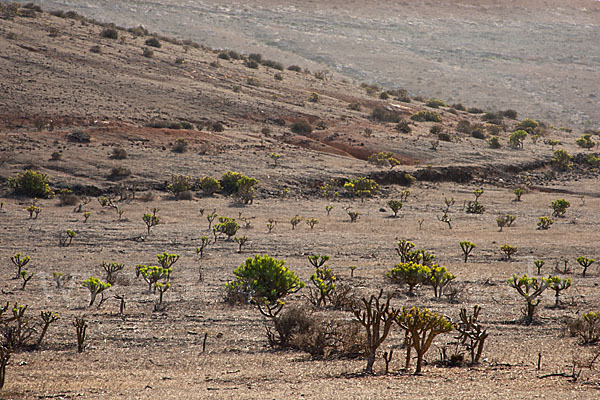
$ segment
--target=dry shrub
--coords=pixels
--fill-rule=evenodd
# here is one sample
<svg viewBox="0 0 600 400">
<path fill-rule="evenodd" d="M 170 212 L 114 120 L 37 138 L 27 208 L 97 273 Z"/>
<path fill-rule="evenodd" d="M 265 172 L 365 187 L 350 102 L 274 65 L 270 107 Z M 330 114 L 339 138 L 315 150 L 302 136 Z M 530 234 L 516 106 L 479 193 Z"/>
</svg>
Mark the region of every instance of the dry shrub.
<svg viewBox="0 0 600 400">
<path fill-rule="evenodd" d="M 275 346 L 295 349 L 309 353 L 313 359 L 354 358 L 365 354 L 364 342 L 366 343 L 363 332 L 355 321 L 336 320 L 331 318 L 331 315 L 315 314 L 306 306 L 293 306 L 283 311 L 280 316 L 273 320 L 273 327 L 267 326 L 267 337 L 271 346 Z"/>
<path fill-rule="evenodd" d="M 140 201 L 145 202 L 149 202 L 154 200 L 155 198 L 155 197 L 154 193 L 149 191 L 150 192 L 146 192 L 141 195 L 137 197 Z"/>
</svg>

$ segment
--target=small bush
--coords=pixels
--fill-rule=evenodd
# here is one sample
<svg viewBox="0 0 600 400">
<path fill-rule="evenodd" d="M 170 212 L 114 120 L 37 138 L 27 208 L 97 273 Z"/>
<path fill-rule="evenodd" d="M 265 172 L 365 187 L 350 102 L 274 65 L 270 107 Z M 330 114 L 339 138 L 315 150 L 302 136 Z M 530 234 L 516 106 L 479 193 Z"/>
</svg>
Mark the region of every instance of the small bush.
<svg viewBox="0 0 600 400">
<path fill-rule="evenodd" d="M 49 177 L 47 174 L 43 174 L 37 171 L 27 169 L 23 174 L 19 174 L 15 177 L 8 178 L 8 184 L 13 190 L 15 194 L 22 195 L 34 198 L 51 198 L 54 194 L 48 183 Z"/>
<path fill-rule="evenodd" d="M 494 136 L 489 139 L 488 143 L 491 149 L 498 149 L 502 147 L 498 136 Z"/>
<path fill-rule="evenodd" d="M 110 173 L 108 177 L 109 180 L 118 180 L 123 179 L 131 175 L 131 170 L 125 167 L 116 167 L 112 168 Z"/>
<path fill-rule="evenodd" d="M 294 65 L 290 65 L 287 69 L 294 72 L 302 72 L 302 68 L 300 66 Z"/>
<path fill-rule="evenodd" d="M 100 54 L 102 52 L 101 47 L 102 46 L 96 45 L 95 45 L 90 48 L 90 52 L 97 54 Z"/>
<path fill-rule="evenodd" d="M 411 133 L 412 129 L 409 122 L 407 120 L 403 119 L 401 119 L 396 126 L 396 130 L 397 130 L 400 132 L 408 134 Z"/>
<path fill-rule="evenodd" d="M 221 185 L 217 179 L 211 177 L 205 176 L 207 177 L 204 177 L 200 180 L 199 185 L 201 189 L 204 193 L 208 195 L 212 195 L 217 192 L 221 190 Z"/>
<path fill-rule="evenodd" d="M 254 60 L 247 60 L 245 64 L 246 66 L 247 67 L 253 69 L 258 69 L 259 67 L 259 63 Z"/>
<path fill-rule="evenodd" d="M 60 201 L 60 205 L 64 205 L 73 206 L 78 205 L 80 201 L 79 197 L 74 194 L 73 193 L 70 189 L 63 189 L 58 192 L 58 197 Z"/>
<path fill-rule="evenodd" d="M 537 127 L 539 126 L 539 122 L 536 121 L 528 118 L 526 118 L 519 123 L 516 128 L 518 130 L 523 130 L 530 134 L 532 134 Z"/>
<path fill-rule="evenodd" d="M 552 160 L 552 164 L 557 168 L 562 171 L 566 171 L 570 169 L 572 165 L 571 161 L 573 157 L 569 155 L 568 152 L 562 149 L 557 149 L 559 150 L 554 151 L 554 156 Z"/>
<path fill-rule="evenodd" d="M 368 157 L 369 162 L 379 166 L 383 166 L 392 168 L 395 166 L 400 165 L 400 162 L 395 158 L 393 153 L 389 152 L 378 152 L 380 153 L 375 153 Z"/>
<path fill-rule="evenodd" d="M 567 210 L 570 206 L 570 202 L 564 199 L 558 199 L 554 201 L 553 201 L 550 206 L 553 210 L 552 216 L 556 217 L 564 217 L 565 214 Z"/>
<path fill-rule="evenodd" d="M 411 115 L 410 119 L 420 122 L 432 122 L 441 123 L 442 121 L 442 117 L 437 112 L 425 110 L 422 110 L 418 112 Z"/>
<path fill-rule="evenodd" d="M 220 52 L 217 57 L 220 59 L 226 60 L 227 61 L 231 59 L 230 55 L 226 52 Z"/>
<path fill-rule="evenodd" d="M 119 35 L 117 30 L 113 28 L 106 28 L 100 33 L 101 37 L 110 39 L 117 40 Z"/>
<path fill-rule="evenodd" d="M 267 67 L 271 68 L 281 71 L 285 70 L 284 69 L 284 65 L 279 62 L 278 62 L 271 60 L 264 60 L 261 64 Z"/>
<path fill-rule="evenodd" d="M 451 107 L 452 108 L 455 110 L 462 111 L 466 111 L 466 107 L 463 104 L 459 103 L 455 103 L 457 104 L 452 104 Z"/>
<path fill-rule="evenodd" d="M 291 125 L 291 131 L 297 134 L 309 134 L 311 133 L 313 128 L 312 127 L 306 120 L 301 120 L 296 122 Z"/>
<path fill-rule="evenodd" d="M 475 129 L 471 132 L 471 136 L 477 139 L 481 139 L 482 140 L 486 139 L 486 135 L 485 134 L 482 130 L 476 129 Z"/>
<path fill-rule="evenodd" d="M 476 107 L 471 107 L 467 109 L 467 112 L 473 114 L 483 114 L 484 112 L 485 111 L 481 109 Z"/>
<path fill-rule="evenodd" d="M 506 109 L 508 110 L 502 111 L 499 113 L 504 117 L 514 120 L 517 119 L 518 115 L 517 111 L 510 109 Z"/>
<path fill-rule="evenodd" d="M 576 144 L 580 147 L 587 149 L 589 149 L 593 148 L 596 144 L 591 138 L 591 134 L 586 134 L 576 140 Z"/>
<path fill-rule="evenodd" d="M 445 102 L 439 99 L 433 98 L 431 98 L 426 101 L 426 106 L 433 108 L 446 107 L 446 106 Z"/>
<path fill-rule="evenodd" d="M 228 171 L 222 176 L 220 181 L 220 185 L 222 189 L 224 194 L 230 195 L 236 193 L 238 189 L 238 181 L 243 175 L 237 172 Z"/>
<path fill-rule="evenodd" d="M 161 46 L 160 40 L 155 37 L 150 37 L 152 38 L 148 38 L 145 42 L 146 45 L 152 47 L 156 48 L 160 48 Z"/>
<path fill-rule="evenodd" d="M 344 188 L 353 196 L 358 196 L 362 197 L 371 196 L 377 193 L 379 189 L 379 185 L 373 180 L 365 177 L 359 177 L 349 181 L 344 184 Z"/>
<path fill-rule="evenodd" d="M 355 111 L 360 111 L 361 109 L 361 104 L 358 102 L 353 102 L 349 104 L 349 109 Z"/>
<path fill-rule="evenodd" d="M 512 133 L 511 133 L 508 139 L 509 145 L 513 148 L 523 148 L 523 143 L 524 139 L 528 136 L 527 132 L 523 130 L 518 130 Z"/>
<path fill-rule="evenodd" d="M 388 110 L 383 107 L 378 106 L 373 109 L 372 114 L 372 118 L 377 121 L 382 122 L 391 122 L 396 123 L 400 122 L 400 116 L 396 112 Z"/>
<path fill-rule="evenodd" d="M 154 55 L 154 51 L 148 48 L 144 48 L 143 51 L 142 55 L 147 58 L 152 58 Z"/>
<path fill-rule="evenodd" d="M 182 138 L 179 138 L 175 143 L 172 149 L 173 152 L 178 153 L 183 153 L 187 152 L 189 144 L 187 140 Z"/>
<path fill-rule="evenodd" d="M 190 190 L 193 185 L 190 177 L 185 175 L 173 175 L 171 178 L 171 184 L 167 185 L 166 190 L 172 193 L 175 197 L 179 197 L 183 193 Z"/>
<path fill-rule="evenodd" d="M 127 151 L 124 149 L 119 147 L 115 147 L 112 151 L 111 158 L 114 159 L 122 160 L 127 158 L 128 156 Z"/>
<path fill-rule="evenodd" d="M 211 125 L 211 130 L 215 132 L 223 132 L 225 129 L 223 124 L 219 122 L 216 122 Z"/>
<path fill-rule="evenodd" d="M 436 125 L 438 124 L 431 126 L 430 131 L 429 129 L 430 134 L 435 135 L 439 135 L 443 130 L 443 126 L 441 125 Z"/>
<path fill-rule="evenodd" d="M 76 130 L 69 135 L 68 140 L 75 142 L 82 143 L 88 143 L 91 141 L 91 137 L 89 133 L 84 131 Z"/>
<path fill-rule="evenodd" d="M 451 135 L 445 132 L 442 132 L 438 134 L 438 138 L 440 141 L 451 142 L 452 140 Z"/>
</svg>

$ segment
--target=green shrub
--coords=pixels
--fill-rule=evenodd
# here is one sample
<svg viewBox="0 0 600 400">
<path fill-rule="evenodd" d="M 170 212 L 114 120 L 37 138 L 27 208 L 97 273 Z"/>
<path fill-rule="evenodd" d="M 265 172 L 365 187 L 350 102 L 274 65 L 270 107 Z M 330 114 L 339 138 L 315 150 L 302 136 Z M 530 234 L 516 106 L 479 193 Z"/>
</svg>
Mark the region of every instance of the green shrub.
<svg viewBox="0 0 600 400">
<path fill-rule="evenodd" d="M 149 37 L 145 42 L 146 45 L 149 46 L 157 48 L 161 48 L 161 44 L 159 40 L 155 37 Z"/>
<path fill-rule="evenodd" d="M 516 148 L 523 148 L 523 143 L 524 139 L 528 136 L 527 132 L 523 130 L 517 130 L 509 135 L 508 142 L 511 147 Z"/>
<path fill-rule="evenodd" d="M 54 193 L 51 189 L 48 183 L 49 177 L 47 174 L 43 174 L 37 171 L 27 169 L 23 174 L 19 174 L 15 177 L 8 178 L 8 184 L 13 190 L 15 194 L 22 195 L 34 198 L 50 198 L 54 196 Z"/>
<path fill-rule="evenodd" d="M 81 285 L 89 289 L 91 299 L 88 307 L 91 307 L 93 304 L 97 295 L 102 293 L 105 290 L 111 287 L 111 284 L 104 282 L 97 278 L 90 277 L 86 280 Z"/>
<path fill-rule="evenodd" d="M 279 260 L 266 255 L 256 255 L 255 257 L 249 258 L 236 269 L 234 271 L 236 278 L 233 282 L 228 283 L 225 287 L 234 286 L 239 287 L 252 298 L 253 302 L 261 308 L 265 302 L 271 304 L 275 304 L 288 295 L 298 291 L 306 285 L 299 279 L 294 272 L 287 267 L 284 260 Z"/>
<path fill-rule="evenodd" d="M 540 216 L 537 224 L 537 229 L 540 230 L 548 230 L 550 227 L 554 222 L 555 221 L 551 218 L 544 216 L 541 217 Z"/>
<path fill-rule="evenodd" d="M 227 171 L 221 178 L 220 183 L 223 193 L 230 195 L 236 193 L 238 189 L 238 181 L 243 175 L 237 172 Z"/>
<path fill-rule="evenodd" d="M 558 199 L 554 201 L 553 201 L 550 206 L 553 210 L 552 216 L 556 217 L 564 217 L 565 214 L 567 210 L 570 206 L 570 202 L 564 199 Z"/>
<path fill-rule="evenodd" d="M 590 312 L 583 314 L 582 318 L 576 321 L 571 328 L 571 332 L 572 336 L 579 336 L 583 344 L 595 344 L 600 342 L 600 312 Z"/>
<path fill-rule="evenodd" d="M 585 278 L 588 267 L 592 265 L 595 261 L 596 260 L 583 256 L 581 256 L 576 259 L 579 264 L 583 267 L 583 271 L 582 276 Z"/>
<path fill-rule="evenodd" d="M 253 202 L 254 196 L 254 186 L 259 182 L 257 179 L 244 176 L 241 176 L 237 183 L 237 192 L 235 193 L 235 197 L 244 204 L 248 204 Z"/>
<path fill-rule="evenodd" d="M 497 149 L 501 148 L 501 146 L 502 146 L 500 142 L 499 137 L 495 136 L 492 136 L 488 141 L 490 148 Z"/>
<path fill-rule="evenodd" d="M 439 298 L 441 297 L 445 287 L 453 280 L 457 277 L 447 271 L 446 267 L 435 265 L 431 266 L 427 279 L 427 283 L 434 288 L 434 297 Z"/>
<path fill-rule="evenodd" d="M 226 217 L 219 217 L 219 224 L 217 224 L 213 227 L 213 231 L 215 238 L 215 243 L 218 235 L 222 234 L 226 236 L 229 241 L 233 235 L 234 236 L 240 228 L 239 225 L 235 219 Z"/>
<path fill-rule="evenodd" d="M 445 102 L 439 99 L 435 98 L 431 98 L 426 101 L 426 106 L 433 108 L 446 107 L 446 106 Z"/>
<path fill-rule="evenodd" d="M 414 295 L 414 288 L 428 280 L 431 271 L 429 267 L 411 261 L 409 262 L 397 264 L 394 268 L 386 272 L 386 276 L 394 283 L 405 284 L 409 286 L 409 290 L 408 294 L 412 296 Z"/>
<path fill-rule="evenodd" d="M 500 249 L 505 255 L 507 260 L 511 260 L 512 255 L 513 255 L 517 252 L 518 248 L 519 247 L 508 245 L 509 244 L 505 244 L 501 246 Z"/>
<path fill-rule="evenodd" d="M 432 122 L 441 123 L 442 121 L 442 117 L 437 112 L 425 110 L 421 110 L 421 111 L 415 113 L 411 115 L 410 119 L 415 121 L 422 122 Z"/>
<path fill-rule="evenodd" d="M 562 149 L 557 149 L 559 150 L 554 151 L 554 156 L 552 160 L 552 164 L 557 168 L 562 171 L 566 171 L 570 169 L 572 165 L 571 161 L 573 157 L 569 155 L 568 152 Z"/>
<path fill-rule="evenodd" d="M 212 195 L 217 192 L 221 191 L 221 185 L 220 183 L 217 179 L 207 176 L 205 177 L 204 177 L 200 180 L 199 185 L 201 189 L 205 194 Z"/>
<path fill-rule="evenodd" d="M 395 217 L 397 217 L 398 212 L 399 212 L 403 205 L 403 203 L 399 200 L 389 200 L 387 204 L 390 208 L 394 214 L 392 215 Z"/>
<path fill-rule="evenodd" d="M 171 180 L 171 184 L 167 185 L 166 190 L 172 193 L 176 197 L 180 196 L 184 192 L 191 190 L 192 186 L 193 186 L 192 181 L 190 177 L 185 175 L 172 175 Z"/>
<path fill-rule="evenodd" d="M 530 134 L 532 134 L 537 127 L 539 126 L 539 122 L 536 121 L 528 118 L 526 118 L 519 123 L 516 128 L 518 130 L 523 130 Z"/>
<path fill-rule="evenodd" d="M 586 134 L 576 140 L 576 144 L 580 147 L 587 149 L 589 149 L 593 148 L 596 144 L 591 138 L 591 134 Z"/>
<path fill-rule="evenodd" d="M 297 134 L 309 134 L 311 133 L 313 129 L 309 122 L 305 120 L 301 120 L 292 124 L 290 128 L 292 132 L 296 133 Z"/>
<path fill-rule="evenodd" d="M 371 196 L 377 193 L 379 189 L 379 185 L 373 180 L 365 177 L 359 177 L 349 181 L 344 184 L 344 187 L 351 195 L 356 196 L 364 197 Z"/>
<path fill-rule="evenodd" d="M 392 168 L 395 166 L 400 165 L 400 162 L 395 158 L 393 153 L 389 152 L 381 152 L 372 154 L 368 159 L 368 162 L 379 166 L 383 166 Z"/>
</svg>

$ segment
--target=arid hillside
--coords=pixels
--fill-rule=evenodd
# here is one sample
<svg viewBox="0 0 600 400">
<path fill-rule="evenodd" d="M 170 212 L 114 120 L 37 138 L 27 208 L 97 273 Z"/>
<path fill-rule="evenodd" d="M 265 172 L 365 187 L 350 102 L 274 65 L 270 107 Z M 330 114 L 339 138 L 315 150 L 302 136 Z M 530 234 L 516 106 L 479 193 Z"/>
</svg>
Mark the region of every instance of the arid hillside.
<svg viewBox="0 0 600 400">
<path fill-rule="evenodd" d="M 45 0 L 34 2 L 50 9 L 74 10 L 88 17 L 125 26 L 142 25 L 152 31 L 183 38 L 189 38 L 212 47 L 262 53 L 271 58 L 288 60 L 293 63 L 328 69 L 359 81 L 375 82 L 389 87 L 406 89 L 413 95 L 438 97 L 451 103 L 462 102 L 490 110 L 517 109 L 533 118 L 580 129 L 597 129 L 600 125 L 600 47 L 600 2 L 592 0 L 561 1 L 557 0 L 491 1 L 474 0 L 412 1 L 309 1 L 289 1 L 284 3 L 268 0 L 236 2 L 215 0 L 182 2 L 175 0 L 147 1 L 85 1 Z"/>
</svg>

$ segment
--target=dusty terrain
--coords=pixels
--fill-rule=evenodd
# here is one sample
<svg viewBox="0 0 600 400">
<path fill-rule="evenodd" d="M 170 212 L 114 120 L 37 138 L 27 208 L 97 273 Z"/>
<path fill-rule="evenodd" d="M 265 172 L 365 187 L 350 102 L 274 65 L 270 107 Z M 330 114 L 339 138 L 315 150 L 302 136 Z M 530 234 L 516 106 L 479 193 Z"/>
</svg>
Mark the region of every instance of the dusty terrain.
<svg viewBox="0 0 600 400">
<path fill-rule="evenodd" d="M 406 88 L 411 94 L 442 98 L 450 103 L 465 102 L 490 110 L 517 109 L 529 116 L 556 124 L 598 129 L 600 102 L 600 2 L 589 0 L 564 1 L 554 0 L 496 1 L 488 0 L 394 1 L 288 1 L 283 3 L 267 0 L 237 2 L 214 0 L 181 2 L 176 0 L 146 1 L 88 1 L 45 0 L 34 2 L 53 9 L 72 9 L 88 17 L 125 26 L 145 25 L 149 30 L 182 38 L 190 38 L 213 47 L 230 48 L 246 52 L 260 52 L 273 58 L 314 67 L 318 65 L 361 81 L 377 82 L 386 86 Z"/>
<path fill-rule="evenodd" d="M 5 183 L 2 187 L 0 258 L 5 266 L 0 273 L 1 300 L 29 305 L 28 314 L 36 321 L 41 310 L 57 311 L 62 318 L 51 327 L 41 349 L 12 353 L 2 398 L 259 398 L 458 398 L 599 398 L 598 372 L 582 367 L 595 346 L 583 347 L 567 333 L 565 321 L 600 307 L 596 263 L 584 279 L 575 260 L 579 255 L 598 258 L 600 191 L 596 170 L 577 161 L 570 172 L 555 171 L 551 165 L 552 147 L 543 142 L 556 138 L 571 155 L 590 153 L 574 145 L 581 132 L 566 133 L 548 125 L 537 143 L 527 138 L 523 150 L 506 147 L 506 138 L 518 121 L 504 120 L 507 132 L 500 132 L 501 149 L 489 149 L 486 141 L 455 132 L 458 121 L 481 122 L 481 116 L 444 107 L 434 110 L 419 101 L 380 100 L 347 81 L 316 79 L 313 74 L 245 67 L 243 60 L 218 60 L 218 51 L 164 42 L 151 59 L 141 56 L 146 38 L 119 31 L 122 41 L 100 38 L 102 27 L 77 19 L 60 18 L 38 13 L 37 17 L 0 20 L 0 175 L 2 182 L 30 167 L 48 174 L 53 190 L 69 188 L 92 199 L 83 209 L 91 213 L 88 222 L 70 206 L 60 206 L 58 199 L 38 199 L 42 212 L 35 220 L 24 210 L 33 200 L 15 196 Z M 386 376 L 380 354 L 375 364 L 376 376 L 363 376 L 364 358 L 313 360 L 306 352 L 273 350 L 267 344 L 263 317 L 250 305 L 229 306 L 223 302 L 223 285 L 233 278 L 233 270 L 249 256 L 266 253 L 284 260 L 308 284 L 312 269 L 305 256 L 326 253 L 339 280 L 352 286 L 357 296 L 366 296 L 383 289 L 393 295 L 392 306 L 426 306 L 455 320 L 461 307 L 483 307 L 481 321 L 491 333 L 480 366 L 449 368 L 438 365 L 439 349 L 454 339 L 452 334 L 437 337 L 421 377 L 403 370 L 402 333 L 396 328 L 380 350 L 397 349 Z M 465 287 L 459 303 L 433 299 L 431 287 L 420 287 L 415 298 L 385 280 L 384 273 L 400 261 L 394 249 L 397 239 L 407 239 L 432 252 Z M 536 324 L 527 327 L 522 321 L 523 300 L 504 282 L 514 274 L 535 274 L 533 259 L 547 260 L 541 275 L 557 274 L 553 266 L 568 258 L 574 285 L 563 293 L 563 306 L 554 309 L 551 292 L 544 293 Z M 207 197 L 194 190 L 193 200 L 177 200 L 164 189 L 173 174 L 219 177 L 229 169 L 259 179 L 254 204 L 243 206 L 222 195 Z M 166 311 L 153 311 L 155 297 L 135 274 L 136 263 L 155 263 L 155 255 L 165 251 L 182 255 L 174 267 L 171 289 L 165 295 Z M 438 111 L 453 142 L 442 141 L 432 150 L 431 122 L 413 122 L 411 133 L 398 133 L 394 124 L 375 122 L 370 115 L 377 105 L 399 110 L 405 118 L 419 110 Z M 202 235 L 210 235 L 206 214 L 215 208 L 217 214 L 251 222 L 239 232 L 250 239 L 240 254 L 234 242 L 221 240 L 209 246 L 203 259 L 195 253 Z M 318 187 L 334 179 L 342 180 L 365 175 L 382 183 L 381 195 L 363 201 L 342 195 L 334 201 L 321 198 Z M 126 264 L 102 308 L 88 307 L 89 293 L 80 283 L 90 275 L 103 278 L 102 260 Z M 571 208 L 547 231 L 535 230 L 538 217 L 550 214 L 549 203 L 559 197 L 571 201 Z M 9 259 L 17 251 L 32 257 L 28 270 L 36 274 L 23 292 Z M 365 162 L 370 153 L 392 151 L 403 164 L 391 170 Z M 73 318 L 85 316 L 89 324 L 86 351 L 77 354 Z M 463 206 L 477 188 L 483 188 L 484 214 L 465 214 Z M 397 218 L 392 218 L 386 203 L 407 188 L 412 192 Z M 161 223 L 146 237 L 142 214 L 158 207 Z M 302 119 L 325 128 L 301 135 L 290 132 L 290 123 Z M 197 129 L 179 130 L 146 127 L 156 121 L 191 122 Z M 457 200 L 451 211 L 453 230 L 438 220 L 445 197 Z M 570 373 L 574 360 L 583 373 L 575 384 L 564 377 L 539 378 L 547 373 Z M 120 221 L 112 208 L 102 208 L 95 198 L 100 195 L 111 196 L 124 212 Z M 478 245 L 468 263 L 464 263 L 458 242 L 469 239 Z M 312 231 L 304 222 L 292 231 L 289 221 L 295 214 L 320 220 Z M 57 235 L 69 228 L 78 233 L 70 247 L 59 247 Z M 513 225 L 499 233 L 495 217 L 509 213 L 518 217 Z M 351 312 L 330 309 L 316 312 L 332 319 L 352 320 Z M 499 247 L 506 243 L 519 247 L 513 261 L 504 261 Z M 57 289 L 52 277 L 54 271 L 72 275 L 65 288 Z M 132 173 L 119 181 L 107 179 L 114 167 L 126 167 Z M 68 137 L 77 130 L 91 134 L 90 143 L 75 143 Z M 288 299 L 289 305 L 307 305 L 305 288 Z M 190 143 L 187 153 L 172 152 L 173 143 L 182 137 Z M 397 184 L 405 170 L 418 179 L 410 188 Z M 119 201 L 119 192 L 125 187 L 136 189 L 136 199 Z M 513 188 L 522 185 L 528 189 L 521 202 L 514 202 Z M 128 304 L 122 318 L 114 295 L 125 295 Z M 127 150 L 127 159 L 117 160 L 110 157 L 115 146 Z M 357 223 L 349 223 L 346 206 L 361 213 Z M 226 127 L 222 133 L 209 129 L 217 121 Z M 272 218 L 278 223 L 270 234 L 265 225 Z M 318 103 L 308 101 L 313 92 L 320 94 Z M 351 103 L 360 103 L 361 111 L 348 109 Z M 282 154 L 275 166 L 271 153 Z M 62 152 L 60 160 L 52 160 L 53 152 Z M 334 204 L 328 218 L 325 205 Z M 100 54 L 88 51 L 99 44 Z M 357 266 L 351 279 L 349 266 Z M 537 371 L 538 353 L 543 359 Z"/>
</svg>

